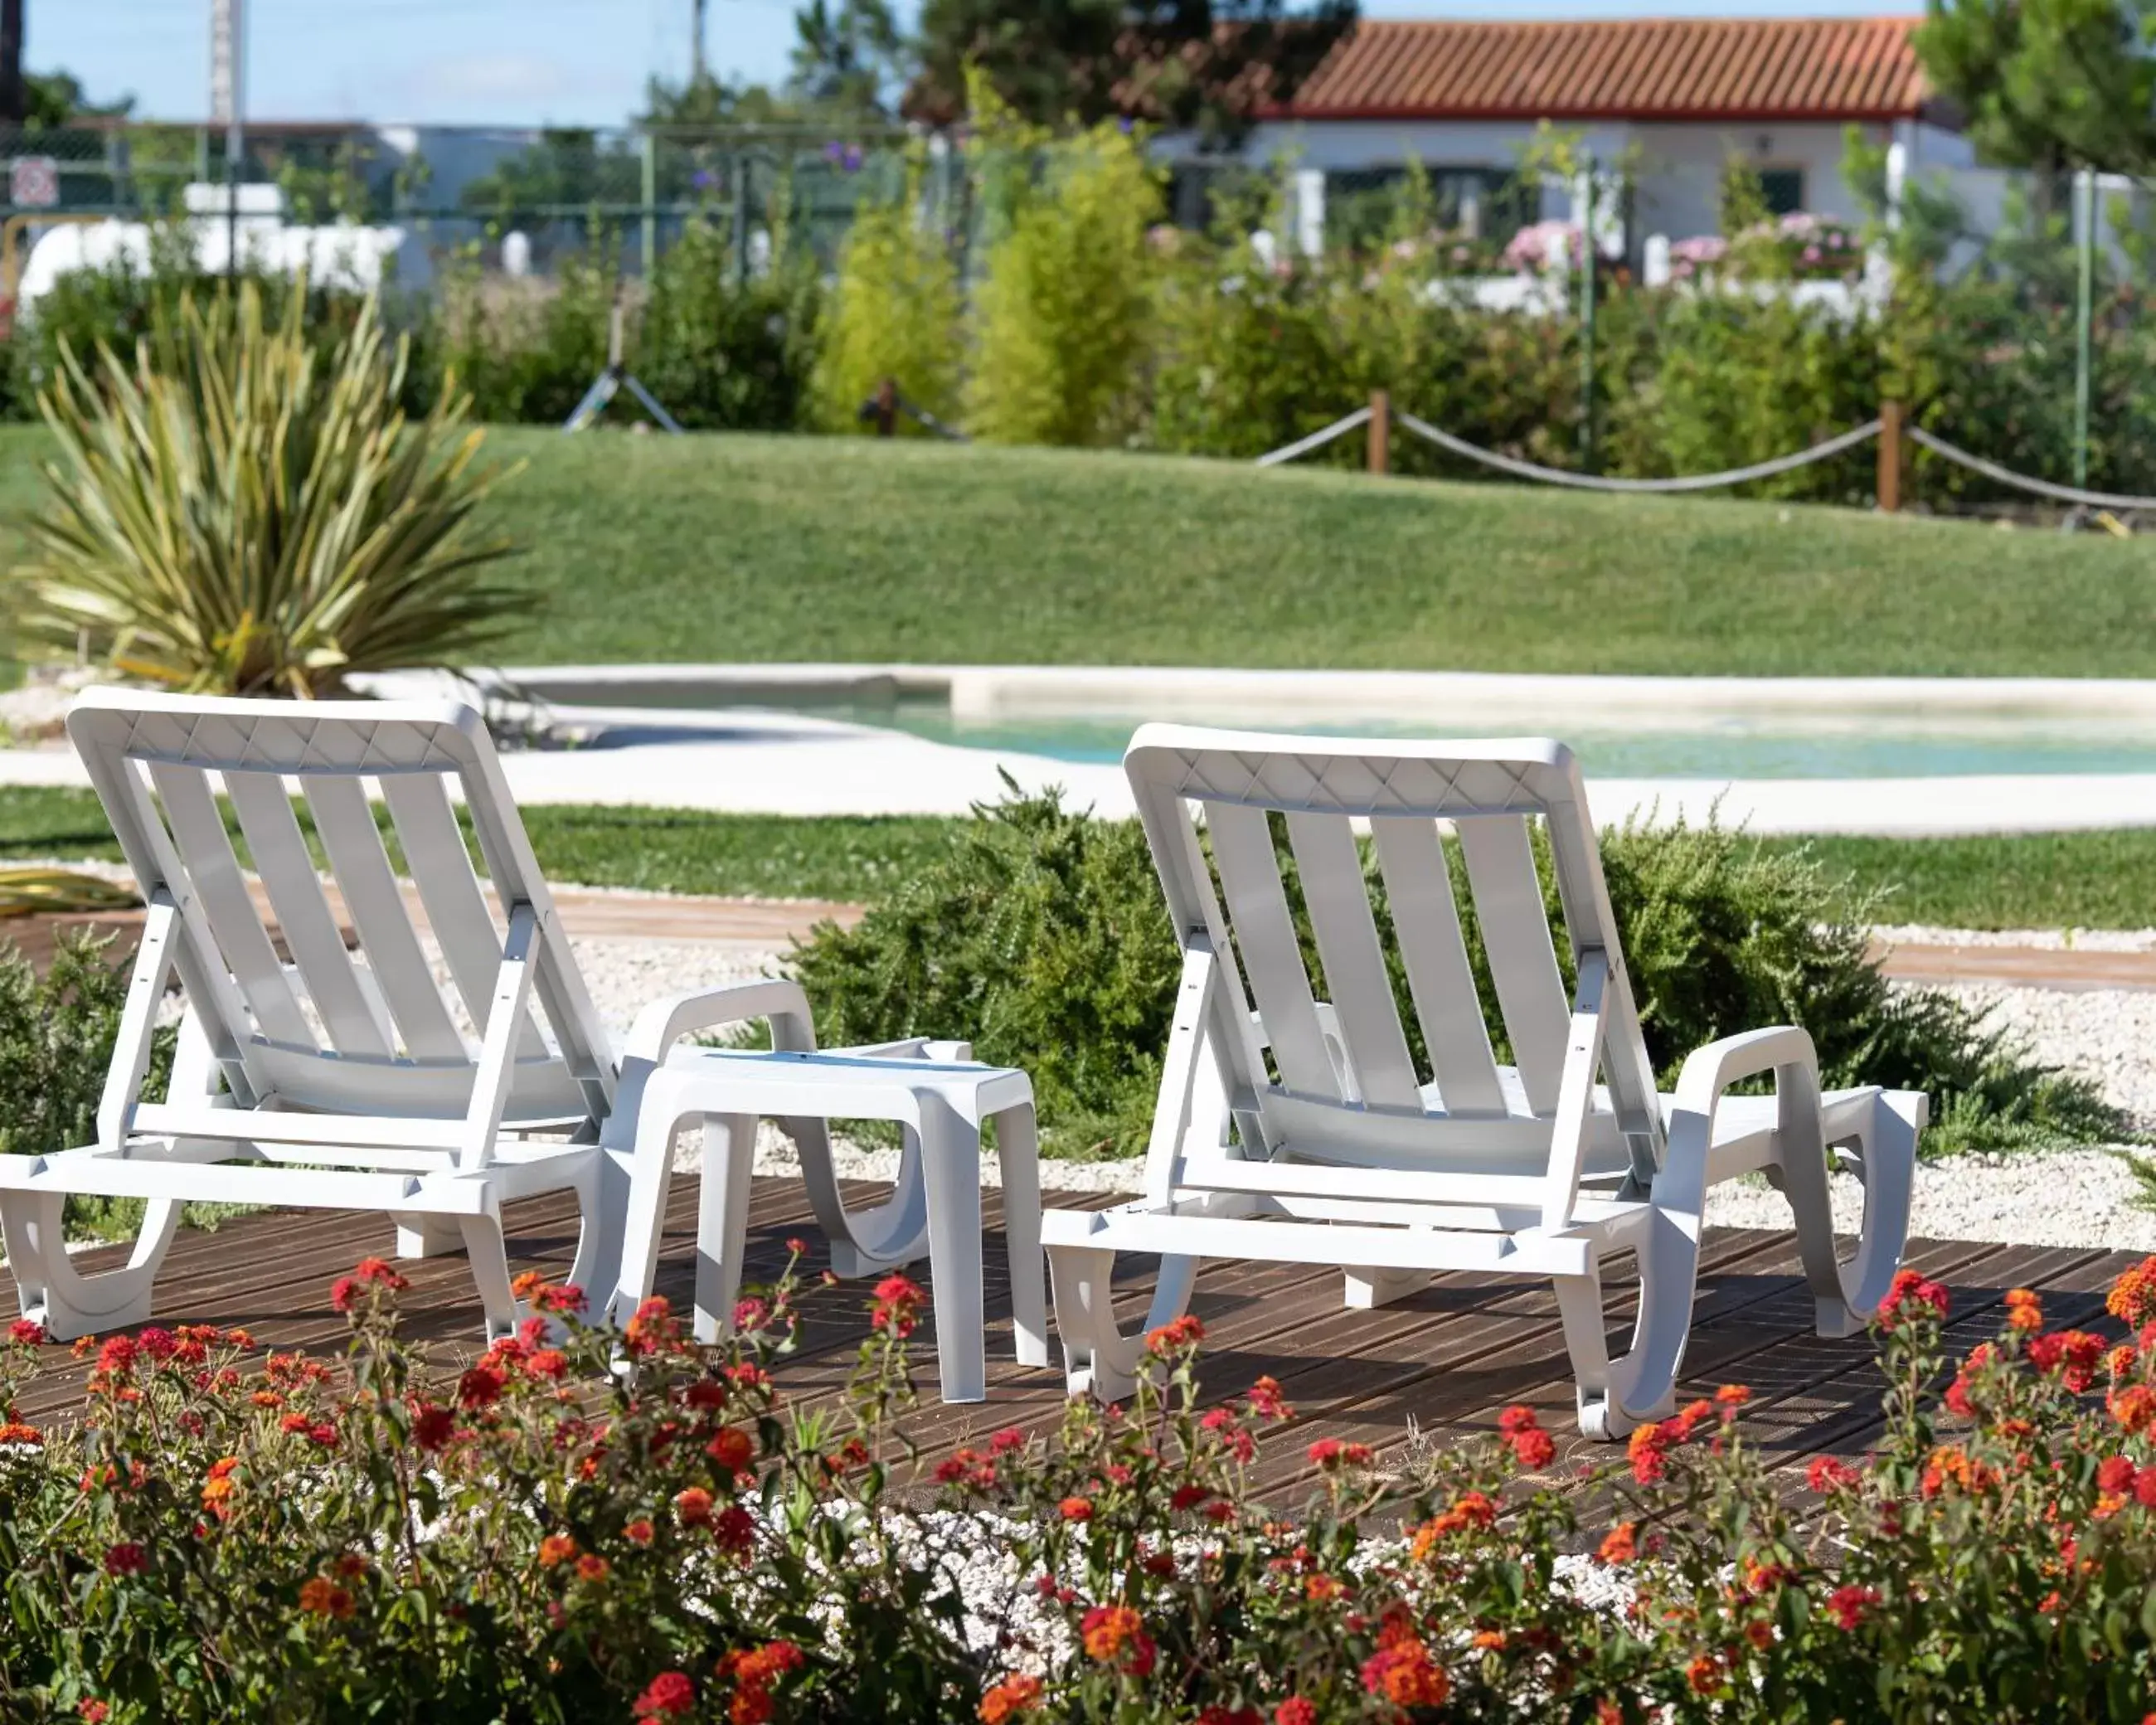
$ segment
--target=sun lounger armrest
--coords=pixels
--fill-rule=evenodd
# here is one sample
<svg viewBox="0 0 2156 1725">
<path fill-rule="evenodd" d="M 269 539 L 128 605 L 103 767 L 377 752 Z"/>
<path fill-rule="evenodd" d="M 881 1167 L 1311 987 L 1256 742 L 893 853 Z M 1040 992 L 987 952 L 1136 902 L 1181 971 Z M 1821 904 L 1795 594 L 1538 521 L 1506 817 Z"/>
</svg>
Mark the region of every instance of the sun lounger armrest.
<svg viewBox="0 0 2156 1725">
<path fill-rule="evenodd" d="M 813 1050 L 816 1045 L 812 1013 L 803 991 L 797 983 L 782 979 L 769 979 L 664 998 L 648 1005 L 638 1015 L 624 1051 L 625 1060 L 662 1063 L 675 1041 L 698 1030 L 762 1019 L 769 1020 L 774 1049 L 792 1051 Z"/>
<path fill-rule="evenodd" d="M 1681 1071 L 1675 1099 L 1676 1111 L 1704 1116 L 1710 1122 L 1720 1098 L 1732 1085 L 1772 1070 L 1800 1067 L 1809 1073 L 1815 1092 L 1818 1081 L 1818 1062 L 1812 1040 L 1805 1030 L 1795 1026 L 1776 1026 L 1732 1034 L 1702 1046 L 1688 1056 Z"/>
</svg>

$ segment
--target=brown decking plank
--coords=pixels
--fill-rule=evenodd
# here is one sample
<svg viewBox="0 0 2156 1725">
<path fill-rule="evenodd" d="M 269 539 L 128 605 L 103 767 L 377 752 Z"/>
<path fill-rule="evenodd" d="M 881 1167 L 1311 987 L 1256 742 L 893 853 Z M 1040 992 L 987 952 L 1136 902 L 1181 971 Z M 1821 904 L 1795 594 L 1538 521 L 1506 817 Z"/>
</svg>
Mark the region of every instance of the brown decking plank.
<svg viewBox="0 0 2156 1725">
<path fill-rule="evenodd" d="M 2083 1251 L 2074 1254 L 2077 1260 L 2051 1273 L 2019 1280 L 2005 1286 L 2030 1286 L 2044 1296 L 2047 1328 L 2090 1327 L 2102 1320 L 2108 1284 L 2125 1268 L 2139 1261 L 2142 1254 Z M 1861 1405 L 1803 1430 L 1774 1464 L 1794 1472 L 1820 1454 L 1852 1455 L 1868 1450 L 1885 1429 L 1876 1392 Z M 2005 1288 L 1996 1296 L 1952 1311 L 1943 1337 L 1951 1359 L 1994 1334 Z"/>
<path fill-rule="evenodd" d="M 1559 1477 L 1584 1464 L 1599 1465 L 1610 1457 L 1610 1447 L 1581 1437 L 1573 1425 L 1573 1380 L 1553 1321 L 1548 1340 L 1538 1347 L 1524 1338 L 1505 1351 L 1509 1355 L 1534 1346 L 1531 1361 L 1546 1374 L 1457 1416 L 1439 1420 L 1404 1435 L 1396 1420 L 1376 1418 L 1370 1410 L 1376 1396 L 1353 1397 L 1327 1408 L 1320 1420 L 1328 1435 L 1370 1444 L 1385 1466 L 1397 1465 L 1407 1451 L 1433 1442 L 1457 1442 L 1490 1433 L 1500 1406 L 1517 1403 L 1535 1408 L 1559 1443 L 1559 1455 L 1551 1471 Z M 1738 1363 L 1806 1342 L 1839 1351 L 1850 1370 L 1869 1362 L 1871 1351 L 1860 1342 L 1822 1343 L 1813 1334 L 1811 1296 L 1798 1270 L 1794 1235 L 1778 1230 L 1762 1230 L 1790 1270 L 1751 1290 L 1705 1286 L 1710 1266 L 1702 1265 L 1702 1284 L 1679 1399 L 1688 1399 L 1685 1389 L 1699 1383 L 1702 1343 L 1717 1378 Z M 1952 1273 L 1994 1249 L 1920 1244 L 1912 1261 L 1926 1271 Z M 1289 1451 L 1260 1470 L 1260 1489 L 1290 1488 L 1316 1477 L 1303 1455 Z M 1553 1311 L 1554 1296 L 1540 1290 Z"/>
<path fill-rule="evenodd" d="M 1536 1406 L 1536 1393 L 1561 1387 L 1563 1420 L 1571 1420 L 1571 1383 L 1554 1293 L 1546 1282 L 1512 1278 L 1504 1296 L 1463 1314 L 1422 1312 L 1422 1324 L 1401 1329 L 1404 1342 L 1422 1344 L 1423 1358 L 1383 1374 L 1382 1389 L 1362 1390 L 1368 1374 L 1358 1369 L 1369 1351 L 1353 1332 L 1343 1337 L 1351 1345 L 1284 1380 L 1292 1399 L 1326 1404 L 1319 1420 L 1331 1435 L 1342 1415 L 1383 1431 L 1387 1443 L 1401 1438 L 1401 1421 L 1367 1411 L 1378 1400 L 1399 1400 L 1404 1393 L 1457 1384 L 1457 1394 L 1436 1395 L 1440 1425 L 1466 1431 L 1491 1429 L 1497 1409 L 1520 1402 Z M 1794 1240 L 1780 1230 L 1714 1230 L 1708 1234 L 1702 1253 L 1699 1309 L 1712 1312 L 1773 1297 L 1794 1276 Z M 1621 1322 L 1630 1309 L 1636 1278 L 1629 1253 L 1604 1277 L 1604 1321 Z M 1558 1405 L 1552 1394 L 1544 1395 L 1553 1410 Z"/>
</svg>

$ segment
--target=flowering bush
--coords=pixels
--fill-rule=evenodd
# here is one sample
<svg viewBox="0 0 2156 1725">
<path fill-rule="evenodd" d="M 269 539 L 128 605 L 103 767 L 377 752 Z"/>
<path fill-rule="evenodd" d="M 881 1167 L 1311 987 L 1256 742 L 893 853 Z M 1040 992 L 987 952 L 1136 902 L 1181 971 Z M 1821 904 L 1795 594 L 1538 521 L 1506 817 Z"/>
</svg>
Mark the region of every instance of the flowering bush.
<svg viewBox="0 0 2156 1725">
<path fill-rule="evenodd" d="M 1578 268 L 1583 258 L 1580 227 L 1576 223 L 1558 219 L 1543 220 L 1520 228 L 1506 245 L 1502 254 L 1503 264 L 1515 273 L 1540 274 L 1550 267 L 1552 249 L 1561 241 L 1571 267 Z"/>
<path fill-rule="evenodd" d="M 2156 1260 L 2111 1290 L 2122 1334 L 2048 1327 L 2035 1293 L 2010 1292 L 1996 1334 L 1962 1358 L 1943 1394 L 1947 1292 L 1905 1271 L 1877 1317 L 1889 1389 L 1877 1451 L 1857 1462 L 1821 1455 L 1794 1497 L 1767 1470 L 1735 1384 L 1639 1430 L 1609 1459 L 1561 1478 L 1557 1443 L 1531 1408 L 1505 1409 L 1495 1433 L 1392 1476 L 1363 1445 L 1320 1436 L 1304 1452 L 1319 1486 L 1297 1514 L 1265 1510 L 1250 1487 L 1260 1431 L 1296 1419 L 1277 1383 L 1209 1406 L 1195 1393 L 1201 1324 L 1185 1317 L 1149 1338 L 1159 1369 L 1126 1410 L 1073 1401 L 1051 1439 L 996 1430 L 908 1475 L 906 1347 L 923 1296 L 902 1274 L 880 1284 L 855 1373 L 841 1398 L 789 1414 L 770 1378 L 798 1318 L 793 1281 L 742 1302 L 740 1340 L 713 1349 L 685 1340 L 663 1301 L 647 1301 L 618 1343 L 581 1327 L 575 1290 L 525 1284 L 538 1316 L 459 1372 L 439 1372 L 394 1335 L 398 1273 L 369 1259 L 332 1290 L 354 1332 L 341 1363 L 259 1352 L 244 1332 L 179 1327 L 77 1344 L 94 1362 L 83 1418 L 62 1430 L 0 1422 L 0 1563 L 11 1629 L 0 1640 L 0 1717 L 26 1719 L 729 1721 L 1048 1719 L 1282 1725 L 1474 1720 L 2143 1719 L 2156 1681 Z M 18 1322 L 0 1357 L 0 1394 L 8 1403 L 38 1361 L 36 1327 Z"/>
</svg>

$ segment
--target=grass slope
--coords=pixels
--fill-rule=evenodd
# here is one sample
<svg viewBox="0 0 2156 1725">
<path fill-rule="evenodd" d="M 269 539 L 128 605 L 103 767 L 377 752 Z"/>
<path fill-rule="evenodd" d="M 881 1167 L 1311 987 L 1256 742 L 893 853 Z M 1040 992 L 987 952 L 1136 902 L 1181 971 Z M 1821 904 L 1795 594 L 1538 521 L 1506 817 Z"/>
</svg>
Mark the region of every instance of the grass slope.
<svg viewBox="0 0 2156 1725">
<path fill-rule="evenodd" d="M 1706 499 L 1609 498 L 1505 486 L 1375 480 L 1353 474 L 1110 454 L 716 434 L 671 438 L 501 429 L 489 444 L 530 465 L 502 493 L 492 516 L 527 548 L 514 571 L 532 595 L 530 624 L 501 648 L 505 659 L 542 661 L 908 660 L 932 662 L 1129 663 L 1700 674 L 2151 675 L 2156 665 L 2156 546 L 1847 511 Z M 37 428 L 0 430 L 0 562 L 17 554 L 19 516 L 36 501 Z"/>
<path fill-rule="evenodd" d="M 1697 499 L 1610 498 L 1496 486 L 1389 481 L 1320 470 L 1268 471 L 1193 459 L 800 438 L 562 436 L 520 429 L 497 439 L 531 465 L 502 495 L 535 602 L 532 625 L 503 652 L 536 660 L 910 660 L 930 662 L 1128 663 L 1694 674 L 2148 675 L 2156 665 L 2156 546 L 1837 510 Z"/>
<path fill-rule="evenodd" d="M 541 864 L 555 880 L 679 892 L 865 901 L 886 894 L 941 854 L 961 822 L 938 817 L 873 819 L 717 815 L 693 811 L 544 805 L 523 811 Z M 1887 920 L 1965 927 L 2142 927 L 2156 924 L 2156 829 L 1912 840 L 1835 837 L 1764 841 L 1774 850 L 1807 846 L 1845 886 L 1844 904 L 1887 892 L 1880 912 Z M 0 856 L 118 860 L 118 850 L 93 794 L 82 790 L 0 787 Z"/>
</svg>

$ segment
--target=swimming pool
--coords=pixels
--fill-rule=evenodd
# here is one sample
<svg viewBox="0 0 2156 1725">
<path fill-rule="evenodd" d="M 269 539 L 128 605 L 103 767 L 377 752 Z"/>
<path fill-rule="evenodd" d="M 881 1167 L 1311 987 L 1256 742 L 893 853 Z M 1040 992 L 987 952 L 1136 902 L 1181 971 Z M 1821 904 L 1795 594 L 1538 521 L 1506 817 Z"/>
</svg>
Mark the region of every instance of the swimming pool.
<svg viewBox="0 0 2156 1725">
<path fill-rule="evenodd" d="M 1668 727 L 1575 724 L 1555 728 L 1595 776 L 1633 778 L 1835 779 L 2156 772 L 2156 726 L 1959 715 L 1928 720 L 1725 719 Z M 960 747 L 1022 752 L 1075 762 L 1116 762 L 1144 714 L 1024 714 L 975 719 L 954 715 L 946 702 L 866 701 L 788 707 L 810 716 L 894 730 Z M 1327 735 L 1412 737 L 1517 736 L 1527 728 L 1517 722 L 1481 726 L 1376 718 L 1363 723 L 1315 722 L 1290 716 L 1265 726 L 1242 711 L 1192 721 Z"/>
</svg>

